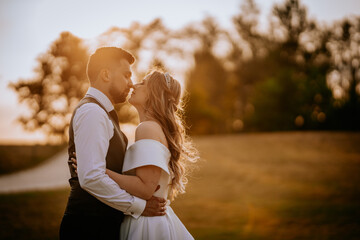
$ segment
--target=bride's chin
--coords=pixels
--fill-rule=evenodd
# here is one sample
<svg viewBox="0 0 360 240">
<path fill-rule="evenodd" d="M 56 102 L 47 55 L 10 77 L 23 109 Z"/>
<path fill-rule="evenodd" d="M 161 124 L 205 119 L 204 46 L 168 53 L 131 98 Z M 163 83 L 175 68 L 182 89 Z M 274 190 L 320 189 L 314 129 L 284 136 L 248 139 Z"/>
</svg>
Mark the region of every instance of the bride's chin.
<svg viewBox="0 0 360 240">
<path fill-rule="evenodd" d="M 131 96 L 128 100 L 128 102 L 132 105 L 134 105 L 134 100 Z"/>
</svg>

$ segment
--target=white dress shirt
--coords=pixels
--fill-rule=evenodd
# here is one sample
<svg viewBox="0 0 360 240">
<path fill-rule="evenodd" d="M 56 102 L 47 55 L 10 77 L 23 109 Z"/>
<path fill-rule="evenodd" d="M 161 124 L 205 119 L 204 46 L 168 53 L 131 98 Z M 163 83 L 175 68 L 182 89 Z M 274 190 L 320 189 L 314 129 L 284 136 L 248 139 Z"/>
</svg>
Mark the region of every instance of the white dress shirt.
<svg viewBox="0 0 360 240">
<path fill-rule="evenodd" d="M 108 115 L 101 107 L 94 103 L 87 103 L 78 108 L 73 119 L 74 140 L 75 144 L 77 163 L 77 169 L 79 182 L 81 187 L 102 202 L 122 212 L 127 215 L 131 215 L 135 218 L 139 217 L 145 209 L 146 201 L 131 195 L 124 190 L 105 173 L 106 167 L 106 157 L 108 150 L 110 140 L 113 136 L 114 132 L 114 126 Z M 109 112 L 114 109 L 113 105 L 106 95 L 95 88 L 90 87 L 86 94 L 94 98 Z"/>
</svg>

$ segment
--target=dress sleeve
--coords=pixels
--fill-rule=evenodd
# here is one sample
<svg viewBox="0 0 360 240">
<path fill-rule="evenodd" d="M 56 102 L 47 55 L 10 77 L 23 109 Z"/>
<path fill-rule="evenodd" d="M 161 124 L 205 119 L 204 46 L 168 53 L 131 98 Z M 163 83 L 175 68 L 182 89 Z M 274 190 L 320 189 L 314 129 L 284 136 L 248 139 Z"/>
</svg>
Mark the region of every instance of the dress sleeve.
<svg viewBox="0 0 360 240">
<path fill-rule="evenodd" d="M 122 171 L 125 172 L 142 166 L 153 165 L 159 167 L 163 170 L 170 175 L 168 164 L 170 159 L 171 154 L 167 147 L 161 143 L 155 140 L 149 139 L 143 139 L 137 141 L 129 147 L 126 152 Z"/>
</svg>

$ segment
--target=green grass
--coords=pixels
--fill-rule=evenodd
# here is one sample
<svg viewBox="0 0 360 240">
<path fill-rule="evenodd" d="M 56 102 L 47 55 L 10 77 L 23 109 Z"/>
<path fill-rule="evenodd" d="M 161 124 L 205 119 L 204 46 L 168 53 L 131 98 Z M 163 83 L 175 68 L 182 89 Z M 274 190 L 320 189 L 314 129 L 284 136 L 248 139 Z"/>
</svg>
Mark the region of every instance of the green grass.
<svg viewBox="0 0 360 240">
<path fill-rule="evenodd" d="M 1 215 L 0 222 L 0 239 L 27 239 L 31 240 L 42 239 L 58 239 L 58 230 L 65 207 L 69 190 L 56 190 L 58 191 L 40 192 L 35 192 L 16 194 L 0 195 L 0 211 Z"/>
<path fill-rule="evenodd" d="M 0 174 L 6 174 L 17 171 L 32 167 L 42 162 L 55 154 L 66 147 L 63 145 L 4 145 L 0 145 Z"/>
<path fill-rule="evenodd" d="M 288 133 L 263 133 L 236 135 L 199 137 L 195 138 L 195 142 L 201 153 L 202 159 L 198 164 L 199 168 L 190 177 L 187 192 L 171 204 L 176 213 L 196 239 L 247 239 L 251 240 L 304 239 L 337 239 L 341 240 L 360 239 L 360 133 L 296 132 Z M 57 239 L 58 229 L 65 206 L 68 193 L 68 189 L 56 191 L 6 195 L 0 195 L 0 239 Z"/>
</svg>

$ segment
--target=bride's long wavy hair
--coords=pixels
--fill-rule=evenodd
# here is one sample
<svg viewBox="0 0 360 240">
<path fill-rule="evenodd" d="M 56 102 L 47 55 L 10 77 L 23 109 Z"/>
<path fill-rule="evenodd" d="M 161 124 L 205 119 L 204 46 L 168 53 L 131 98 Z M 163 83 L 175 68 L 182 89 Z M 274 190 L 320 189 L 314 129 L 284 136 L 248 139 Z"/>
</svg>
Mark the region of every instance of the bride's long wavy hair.
<svg viewBox="0 0 360 240">
<path fill-rule="evenodd" d="M 161 126 L 166 138 L 171 155 L 169 166 L 172 175 L 172 179 L 170 187 L 169 197 L 172 201 L 179 193 L 184 193 L 187 182 L 187 174 L 191 163 L 195 163 L 199 158 L 198 153 L 191 140 L 186 134 L 185 129 L 183 105 L 181 87 L 179 82 L 169 75 L 168 75 L 170 82 L 167 84 L 164 73 L 154 69 L 149 75 L 147 84 L 148 94 L 147 100 L 145 104 L 146 114 L 158 122 Z"/>
</svg>

